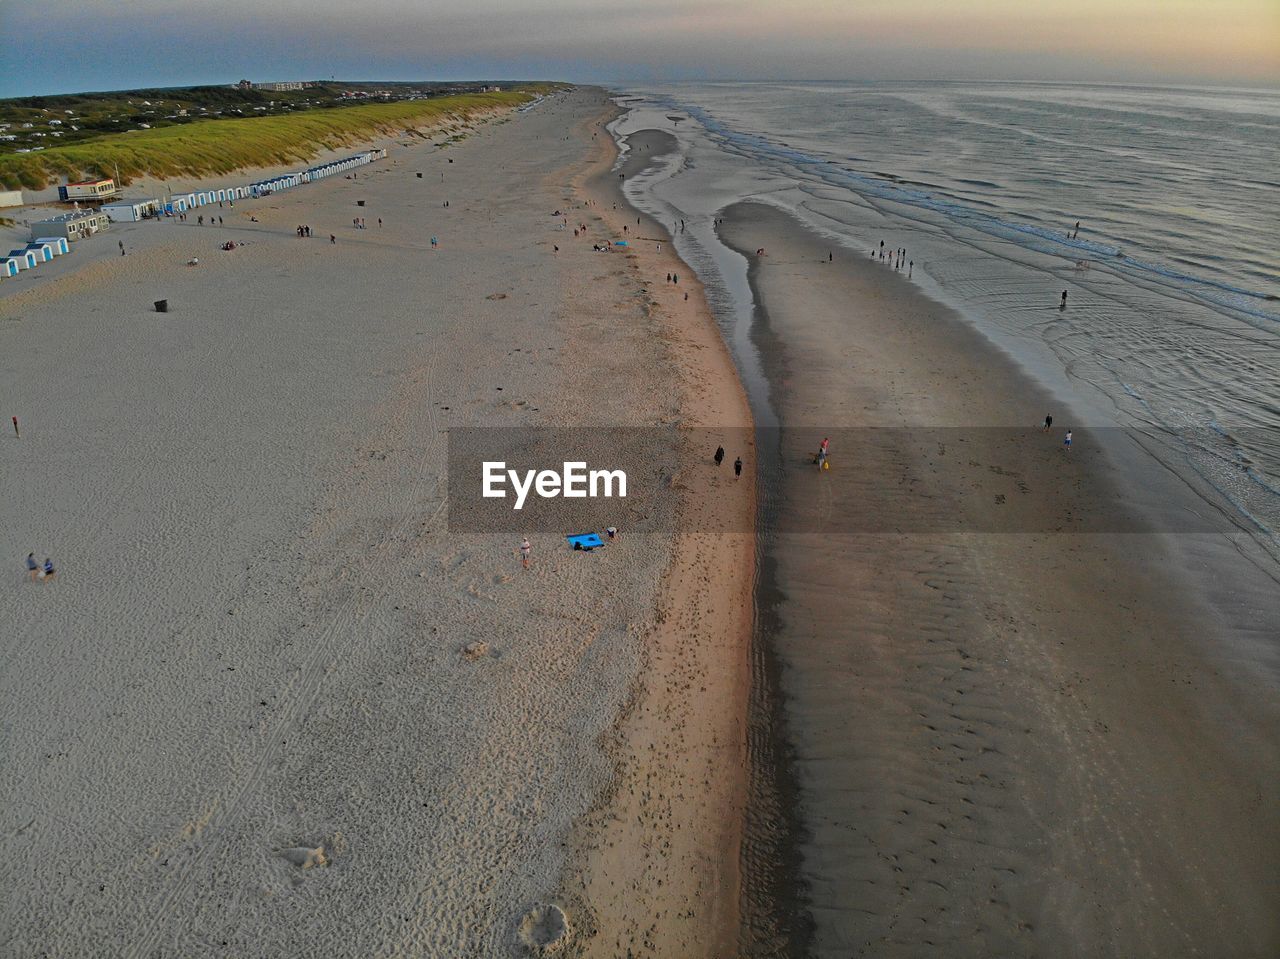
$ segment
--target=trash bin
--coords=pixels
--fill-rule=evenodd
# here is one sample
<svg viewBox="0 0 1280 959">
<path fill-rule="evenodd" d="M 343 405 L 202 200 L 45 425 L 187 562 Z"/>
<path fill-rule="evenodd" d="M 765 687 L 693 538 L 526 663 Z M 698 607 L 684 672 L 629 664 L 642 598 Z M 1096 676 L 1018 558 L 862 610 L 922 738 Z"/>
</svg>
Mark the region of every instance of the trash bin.
<svg viewBox="0 0 1280 959">
<path fill-rule="evenodd" d="M 156 312 L 161 313 L 168 313 L 168 303 L 167 299 L 160 300 L 154 301 L 154 307 Z"/>
</svg>

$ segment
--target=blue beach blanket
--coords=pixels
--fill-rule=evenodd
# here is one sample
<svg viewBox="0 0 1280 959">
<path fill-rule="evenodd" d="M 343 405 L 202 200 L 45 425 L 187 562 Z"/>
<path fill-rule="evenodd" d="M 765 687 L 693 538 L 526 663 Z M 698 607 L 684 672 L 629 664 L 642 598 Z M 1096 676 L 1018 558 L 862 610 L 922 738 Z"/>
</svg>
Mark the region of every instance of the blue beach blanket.
<svg viewBox="0 0 1280 959">
<path fill-rule="evenodd" d="M 567 536 L 566 538 L 571 548 L 587 550 L 605 545 L 599 535 L 595 533 L 588 534 L 580 534 Z"/>
</svg>

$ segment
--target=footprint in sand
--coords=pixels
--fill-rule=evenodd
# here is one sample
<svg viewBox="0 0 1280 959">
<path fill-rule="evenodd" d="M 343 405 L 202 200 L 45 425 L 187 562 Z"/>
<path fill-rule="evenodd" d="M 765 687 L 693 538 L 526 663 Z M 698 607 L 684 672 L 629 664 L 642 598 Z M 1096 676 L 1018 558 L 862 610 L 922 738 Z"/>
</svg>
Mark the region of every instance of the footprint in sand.
<svg viewBox="0 0 1280 959">
<path fill-rule="evenodd" d="M 522 918 L 519 928 L 519 936 L 522 943 L 537 955 L 545 955 L 558 951 L 568 942 L 570 934 L 569 922 L 563 910 L 555 904 L 543 904 L 535 907 Z"/>
<path fill-rule="evenodd" d="M 329 866 L 329 861 L 325 855 L 324 845 L 313 848 L 302 846 L 288 848 L 280 851 L 279 856 L 300 869 L 306 870 L 316 867 Z"/>
</svg>

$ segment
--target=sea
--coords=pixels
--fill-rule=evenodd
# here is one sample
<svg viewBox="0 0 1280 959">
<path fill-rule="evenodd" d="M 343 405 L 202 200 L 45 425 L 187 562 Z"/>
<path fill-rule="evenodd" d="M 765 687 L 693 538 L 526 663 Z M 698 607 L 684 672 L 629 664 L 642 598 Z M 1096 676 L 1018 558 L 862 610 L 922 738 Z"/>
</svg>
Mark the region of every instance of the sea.
<svg viewBox="0 0 1280 959">
<path fill-rule="evenodd" d="M 628 134 L 656 128 L 673 136 L 674 148 L 623 184 L 630 203 L 669 226 L 676 249 L 702 280 L 747 392 L 758 430 L 784 426 L 774 403 L 745 259 L 719 241 L 714 222 L 724 209 L 746 199 L 783 209 L 845 256 L 906 247 L 911 283 L 961 316 L 1060 402 L 1054 425 L 1113 430 L 1127 442 L 1112 444 L 1134 486 L 1153 490 L 1144 503 L 1171 541 L 1175 581 L 1199 591 L 1221 618 L 1207 654 L 1280 685 L 1280 622 L 1265 622 L 1280 592 L 1280 91 L 1065 83 L 889 82 L 881 83 L 709 83 L 615 88 L 623 113 L 610 127 L 625 149 Z M 753 770 L 744 848 L 743 953 L 754 957 L 826 954 L 818 946 L 860 926 L 856 905 L 807 902 L 803 838 L 828 801 L 843 802 L 845 782 L 809 784 L 807 797 L 789 771 L 789 755 L 831 748 L 829 743 L 798 743 L 788 734 L 787 697 L 810 694 L 783 679 L 797 655 L 825 663 L 822 639 L 775 642 L 785 629 L 773 613 L 780 591 L 770 545 L 777 494 L 762 454 L 756 613 L 749 748 Z M 1179 534 L 1179 515 L 1213 516 L 1220 534 Z"/>
<path fill-rule="evenodd" d="M 1273 561 L 1280 561 L 1280 91 L 1057 83 L 895 82 L 891 83 L 704 83 L 620 89 L 617 101 L 628 110 L 612 128 L 618 137 L 644 128 L 668 131 L 679 148 L 654 170 L 625 184 L 630 202 L 674 227 L 676 247 L 706 283 L 755 407 L 758 426 L 775 422 L 750 334 L 752 307 L 743 259 L 722 246 L 713 232 L 716 212 L 743 198 L 779 206 L 843 249 L 870 253 L 881 242 L 909 250 L 912 280 L 931 296 L 957 310 L 1066 403 L 1086 426 L 1130 429 L 1148 452 L 1190 484 Z M 1057 310 L 1065 289 L 1069 311 Z"/>
</svg>

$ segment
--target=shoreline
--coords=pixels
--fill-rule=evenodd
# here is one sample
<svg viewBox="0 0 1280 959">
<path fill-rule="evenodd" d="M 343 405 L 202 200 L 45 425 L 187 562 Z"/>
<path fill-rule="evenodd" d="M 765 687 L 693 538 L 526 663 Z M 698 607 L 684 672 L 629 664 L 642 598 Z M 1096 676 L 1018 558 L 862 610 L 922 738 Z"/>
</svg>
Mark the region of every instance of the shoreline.
<svg viewBox="0 0 1280 959">
<path fill-rule="evenodd" d="M 685 485 L 678 516 L 698 528 L 697 516 L 723 515 L 725 494 L 736 497 L 733 533 L 715 534 L 704 529 L 677 535 L 663 582 L 657 623 L 649 641 L 650 663 L 641 675 L 633 704 L 620 721 L 615 744 L 618 777 L 605 800 L 577 830 L 575 863 L 564 883 L 571 896 L 577 883 L 594 916 L 593 936 L 582 954 L 610 956 L 647 948 L 661 955 L 722 957 L 737 949 L 740 834 L 745 798 L 746 699 L 749 682 L 747 642 L 751 627 L 754 538 L 750 533 L 753 510 L 754 457 L 746 449 L 743 479 L 728 490 L 696 484 Z M 632 237 L 627 257 L 644 284 L 680 383 L 680 426 L 701 439 L 712 426 L 731 434 L 750 433 L 750 414 L 731 359 L 693 270 L 675 255 L 667 230 L 626 203 L 613 167 L 620 150 L 604 126 L 621 111 L 611 105 L 605 117 L 588 120 L 598 142 L 595 161 L 575 179 L 574 189 L 588 219 L 602 219 L 611 235 Z M 662 138 L 632 137 L 621 176 L 631 176 L 662 155 Z M 686 277 L 678 284 L 660 283 L 656 274 L 670 270 Z M 690 461 L 710 461 L 710 452 L 685 449 Z"/>
<path fill-rule="evenodd" d="M 1134 556 L 1131 538 L 1050 533 L 1054 523 L 1089 521 L 1103 529 L 1127 516 L 1129 505 L 1116 493 L 1115 466 L 1088 447 L 1072 451 L 1071 486 L 1036 504 L 1060 482 L 1055 460 L 979 441 L 960 461 L 919 443 L 875 448 L 866 426 L 998 424 L 1035 442 L 1034 421 L 1051 400 L 975 331 L 894 274 L 842 251 L 832 268 L 823 242 L 779 210 L 748 202 L 725 208 L 719 233 L 750 262 L 749 277 L 758 312 L 752 334 L 772 338 L 766 368 L 782 424 L 807 437 L 855 426 L 862 448 L 834 452 L 834 472 L 820 476 L 798 464 L 804 449 L 782 449 L 781 529 L 808 529 L 803 520 L 819 507 L 843 515 L 862 510 L 917 518 L 921 533 L 841 533 L 839 554 L 810 533 L 785 532 L 774 541 L 781 591 L 776 645 L 784 662 L 785 708 L 794 728 L 804 827 L 803 868 L 819 953 L 878 944 L 891 954 L 927 939 L 957 955 L 1069 954 L 1069 940 L 1095 942 L 1109 954 L 1192 948 L 1207 955 L 1229 925 L 1246 951 L 1277 936 L 1258 897 L 1276 838 L 1275 817 L 1244 812 L 1229 821 L 1219 811 L 1264 786 L 1253 765 L 1276 768 L 1265 731 L 1276 723 L 1262 686 L 1228 683 L 1195 640 L 1197 625 L 1213 622 L 1205 609 L 1176 600 L 1156 568 L 1164 537 L 1142 535 L 1146 553 Z M 971 485 L 1002 505 L 1020 496 L 1045 518 L 1044 533 L 1018 536 L 960 533 L 954 518 L 979 523 L 1003 507 L 968 494 Z M 1255 897 L 1228 920 L 1218 918 L 1215 894 L 1232 876 Z M 857 728 L 857 741 L 842 745 L 833 729 Z M 857 693 L 847 704 L 833 697 L 838 683 Z M 1103 865 L 1117 847 L 1128 853 L 1125 862 Z M 1008 804 L 1008 788 L 1019 790 L 1021 812 Z M 761 943 L 759 955 L 781 954 L 775 944 Z"/>
</svg>

